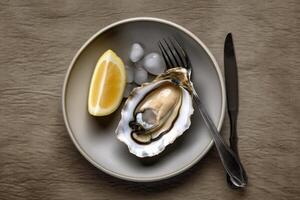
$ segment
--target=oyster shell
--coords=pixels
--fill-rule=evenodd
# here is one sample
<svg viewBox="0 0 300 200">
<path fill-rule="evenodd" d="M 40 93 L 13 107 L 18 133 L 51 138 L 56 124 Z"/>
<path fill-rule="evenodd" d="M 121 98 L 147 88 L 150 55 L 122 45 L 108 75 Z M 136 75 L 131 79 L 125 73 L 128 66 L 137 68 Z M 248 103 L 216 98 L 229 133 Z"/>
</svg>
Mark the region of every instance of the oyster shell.
<svg viewBox="0 0 300 200">
<path fill-rule="evenodd" d="M 192 84 L 188 78 L 186 69 L 182 68 L 173 68 L 168 70 L 164 73 L 158 76 L 151 83 L 145 83 L 141 86 L 134 89 L 129 96 L 121 112 L 121 119 L 116 130 L 117 138 L 128 146 L 130 152 L 139 157 L 150 157 L 158 154 L 164 150 L 166 146 L 174 142 L 176 138 L 183 134 L 189 127 L 191 123 L 190 118 L 194 111 L 192 101 Z"/>
</svg>

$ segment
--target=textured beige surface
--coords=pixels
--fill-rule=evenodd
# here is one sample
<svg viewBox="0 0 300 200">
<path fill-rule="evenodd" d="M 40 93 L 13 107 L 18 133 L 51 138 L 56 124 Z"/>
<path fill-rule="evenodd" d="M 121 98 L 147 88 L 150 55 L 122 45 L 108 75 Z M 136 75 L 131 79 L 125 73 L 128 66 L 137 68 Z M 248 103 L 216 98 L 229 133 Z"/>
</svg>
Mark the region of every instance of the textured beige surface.
<svg viewBox="0 0 300 200">
<path fill-rule="evenodd" d="M 300 81 L 300 4 L 298 0 L 290 1 L 225 1 L 214 0 L 208 1 L 132 1 L 128 0 L 107 2 L 101 1 L 15 1 L 1 0 L 0 5 L 0 165 L 0 199 L 170 199 L 300 199 Z M 147 184 L 125 182 L 106 175 L 92 166 L 81 156 L 72 143 L 63 124 L 61 105 L 61 89 L 67 68 L 72 58 L 80 46 L 94 33 L 106 25 L 121 19 L 136 16 L 148 16 L 164 18 L 183 25 L 197 35 L 210 49 L 221 66 L 223 66 L 223 42 L 227 32 L 233 32 L 238 59 L 240 80 L 240 112 L 239 117 L 240 153 L 249 175 L 249 187 L 244 191 L 232 191 L 227 187 L 224 177 L 224 172 L 215 150 L 211 150 L 203 160 L 190 170 L 173 179 L 157 183 Z M 228 119 L 226 118 L 223 133 L 224 137 L 228 137 Z"/>
</svg>

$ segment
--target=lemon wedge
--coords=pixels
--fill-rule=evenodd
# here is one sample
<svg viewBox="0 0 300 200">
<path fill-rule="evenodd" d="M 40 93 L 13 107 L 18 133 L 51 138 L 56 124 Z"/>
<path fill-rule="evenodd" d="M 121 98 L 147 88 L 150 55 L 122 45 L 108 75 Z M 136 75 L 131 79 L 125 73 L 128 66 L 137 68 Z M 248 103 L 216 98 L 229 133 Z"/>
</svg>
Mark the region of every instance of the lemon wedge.
<svg viewBox="0 0 300 200">
<path fill-rule="evenodd" d="M 126 72 L 123 61 L 111 50 L 107 50 L 99 59 L 94 70 L 90 85 L 88 101 L 88 110 L 91 115 L 96 116 L 104 116 L 108 115 L 112 113 L 117 109 L 121 102 L 123 97 L 123 93 L 125 89 L 126 81 Z"/>
</svg>

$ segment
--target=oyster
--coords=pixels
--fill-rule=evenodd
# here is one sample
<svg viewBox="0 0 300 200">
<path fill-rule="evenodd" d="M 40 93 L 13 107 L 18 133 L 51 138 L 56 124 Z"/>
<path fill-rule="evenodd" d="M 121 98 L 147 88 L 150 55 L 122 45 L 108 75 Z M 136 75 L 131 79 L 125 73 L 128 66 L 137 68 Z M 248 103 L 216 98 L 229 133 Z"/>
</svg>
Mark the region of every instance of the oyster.
<svg viewBox="0 0 300 200">
<path fill-rule="evenodd" d="M 174 142 L 176 138 L 183 134 L 189 127 L 191 123 L 190 118 L 194 111 L 192 101 L 192 84 L 188 77 L 186 69 L 182 68 L 173 68 L 168 70 L 164 73 L 158 76 L 151 83 L 145 83 L 141 86 L 134 89 L 129 96 L 125 104 L 121 113 L 121 119 L 116 130 L 117 138 L 128 146 L 130 152 L 139 157 L 150 157 L 158 154 L 164 150 L 166 146 Z"/>
</svg>

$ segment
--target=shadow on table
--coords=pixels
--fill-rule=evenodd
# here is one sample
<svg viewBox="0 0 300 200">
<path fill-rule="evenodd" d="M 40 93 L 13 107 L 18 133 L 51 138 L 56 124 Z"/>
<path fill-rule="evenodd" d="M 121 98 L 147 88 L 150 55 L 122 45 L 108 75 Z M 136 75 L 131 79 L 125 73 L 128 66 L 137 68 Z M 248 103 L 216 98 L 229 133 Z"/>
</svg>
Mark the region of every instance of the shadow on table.
<svg viewBox="0 0 300 200">
<path fill-rule="evenodd" d="M 114 187 L 116 191 L 126 194 L 130 193 L 134 193 L 140 196 L 144 195 L 148 195 L 153 192 L 154 193 L 163 193 L 167 191 L 170 192 L 176 189 L 189 182 L 193 182 L 193 178 L 196 173 L 198 177 L 205 170 L 201 169 L 205 167 L 210 163 L 215 161 L 210 160 L 218 158 L 217 153 L 215 147 L 213 147 L 201 160 L 201 162 L 197 163 L 192 167 L 184 172 L 174 177 L 167 179 L 155 182 L 143 183 L 135 182 L 131 182 L 119 179 L 106 174 L 101 171 L 99 175 L 104 182 L 108 182 L 110 184 Z M 237 196 L 244 196 L 245 192 L 242 190 L 236 190 Z M 224 187 L 227 187 L 227 184 L 224 175 Z M 222 127 L 222 133 L 224 130 Z M 219 161 L 218 164 L 222 164 Z"/>
<path fill-rule="evenodd" d="M 84 159 L 79 159 L 76 161 L 78 165 L 82 165 L 83 169 L 89 168 L 87 176 L 94 176 L 93 181 L 93 185 L 98 187 L 100 185 L 105 184 L 105 188 L 109 190 L 111 187 L 113 192 L 117 191 L 121 195 L 130 195 L 145 196 L 151 193 L 160 194 L 167 192 L 169 193 L 179 188 L 188 183 L 195 182 L 195 174 L 198 178 L 204 172 L 206 167 L 212 163 L 216 162 L 218 158 L 217 153 L 214 146 L 201 160 L 201 162 L 199 162 L 189 169 L 182 173 L 174 177 L 160 181 L 147 183 L 133 182 L 127 181 L 113 177 L 103 172 L 92 166 L 89 162 Z M 155 165 L 156 161 L 148 160 L 141 164 L 148 165 Z M 239 190 L 234 192 L 239 196 L 243 196 L 246 194 L 243 190 Z M 223 136 L 228 137 L 224 132 L 228 127 L 224 126 L 221 131 Z M 171 148 L 164 153 L 168 154 L 172 153 L 173 149 Z M 224 175 L 224 187 L 227 187 L 227 184 Z M 178 140 L 179 146 L 183 140 Z M 220 160 L 216 164 L 221 165 Z M 165 158 L 163 154 L 162 159 Z M 226 118 L 224 122 L 226 124 Z M 89 164 L 90 168 L 87 166 Z M 181 138 L 184 139 L 184 137 Z"/>
</svg>

